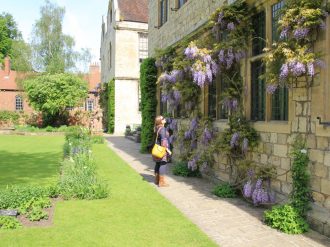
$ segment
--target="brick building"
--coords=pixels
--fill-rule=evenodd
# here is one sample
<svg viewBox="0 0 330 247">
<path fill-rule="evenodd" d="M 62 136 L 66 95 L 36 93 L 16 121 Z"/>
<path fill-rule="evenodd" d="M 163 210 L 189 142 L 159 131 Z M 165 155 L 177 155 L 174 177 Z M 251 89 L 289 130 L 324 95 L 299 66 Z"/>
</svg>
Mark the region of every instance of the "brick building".
<svg viewBox="0 0 330 247">
<path fill-rule="evenodd" d="M 139 84 L 140 68 L 140 64 L 144 58 L 148 56 L 148 5 L 147 0 L 109 0 L 108 11 L 106 21 L 102 20 L 101 47 L 100 51 L 101 67 L 101 77 L 102 83 L 107 83 L 113 79 L 115 83 L 115 121 L 114 131 L 118 134 L 123 134 L 125 130 L 126 125 L 132 125 L 141 124 L 141 113 L 139 108 L 140 94 Z"/>
<path fill-rule="evenodd" d="M 308 134 L 308 147 L 309 151 L 311 180 L 314 201 L 309 216 L 309 220 L 313 228 L 330 237 L 330 126 L 322 123 L 316 118 L 320 117 L 324 122 L 330 122 L 330 17 L 327 17 L 325 30 L 320 33 L 320 37 L 316 44 L 316 51 L 322 51 L 326 65 L 315 79 L 311 92 L 311 100 L 304 89 L 296 88 L 282 93 L 280 99 L 274 100 L 272 95 L 267 95 L 265 91 L 256 91 L 255 85 L 265 85 L 266 81 L 258 79 L 260 74 L 258 70 L 263 54 L 252 52 L 252 45 L 248 55 L 241 66 L 241 73 L 247 84 L 247 92 L 244 101 L 246 119 L 251 120 L 251 124 L 260 134 L 261 142 L 256 151 L 249 154 L 249 159 L 260 166 L 271 164 L 275 166 L 278 174 L 283 174 L 272 181 L 272 187 L 277 193 L 277 198 L 286 199 L 292 189 L 292 181 L 290 171 L 292 161 L 289 156 L 293 139 L 298 134 Z M 210 15 L 219 7 L 231 1 L 166 0 L 149 1 L 149 56 L 155 56 L 155 49 L 164 49 L 170 46 L 175 47 L 178 42 L 185 38 L 191 37 L 206 24 Z M 253 18 L 258 18 L 258 26 L 256 30 L 260 30 L 260 36 L 267 40 L 271 40 L 276 32 L 274 23 L 276 14 L 283 6 L 283 1 L 273 0 L 247 0 L 246 2 L 258 10 Z M 217 81 L 212 89 L 204 87 L 201 108 L 204 115 L 215 119 L 214 124 L 221 131 L 228 127 L 227 120 L 221 113 L 220 95 L 222 86 Z M 220 157 L 214 166 L 214 176 L 223 181 L 228 181 L 229 177 L 225 157 Z M 262 97 L 263 106 L 259 109 L 255 109 L 253 101 L 257 99 L 256 97 Z M 158 103 L 158 113 L 163 108 Z M 305 126 L 311 126 L 310 130 Z"/>
<path fill-rule="evenodd" d="M 24 74 L 19 73 L 10 69 L 10 60 L 7 56 L 4 61 L 3 69 L 0 69 L 0 111 L 17 111 L 29 115 L 34 111 L 29 105 L 27 100 L 27 96 L 17 82 L 20 76 L 23 78 Z M 102 131 L 102 112 L 99 105 L 99 96 L 98 91 L 101 82 L 100 77 L 100 69 L 98 64 L 91 64 L 89 70 L 88 74 L 84 75 L 84 79 L 88 84 L 88 98 L 84 102 L 82 106 L 77 108 L 72 111 L 81 110 L 85 112 L 90 112 L 91 117 L 90 118 L 91 124 L 96 131 Z"/>
</svg>

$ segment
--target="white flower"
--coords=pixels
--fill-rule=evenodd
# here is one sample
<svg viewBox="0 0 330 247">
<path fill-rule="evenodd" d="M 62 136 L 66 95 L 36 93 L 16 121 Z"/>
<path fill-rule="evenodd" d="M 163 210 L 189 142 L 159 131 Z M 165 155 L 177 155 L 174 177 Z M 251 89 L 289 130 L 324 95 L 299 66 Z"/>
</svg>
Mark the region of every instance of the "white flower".
<svg viewBox="0 0 330 247">
<path fill-rule="evenodd" d="M 299 151 L 302 153 L 305 154 L 307 153 L 307 150 L 305 149 L 303 149 Z"/>
</svg>

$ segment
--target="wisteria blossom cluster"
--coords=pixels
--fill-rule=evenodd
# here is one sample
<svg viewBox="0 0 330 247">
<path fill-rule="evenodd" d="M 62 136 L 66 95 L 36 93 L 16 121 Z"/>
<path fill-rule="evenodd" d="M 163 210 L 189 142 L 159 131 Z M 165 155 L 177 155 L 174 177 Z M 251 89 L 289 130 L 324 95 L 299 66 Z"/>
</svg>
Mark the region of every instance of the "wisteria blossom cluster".
<svg viewBox="0 0 330 247">
<path fill-rule="evenodd" d="M 168 91 L 162 90 L 161 101 L 165 103 L 166 101 L 168 104 L 170 112 L 171 111 L 177 107 L 180 103 L 181 97 L 181 93 L 177 90 L 172 90 Z"/>
<path fill-rule="evenodd" d="M 205 86 L 205 84 L 211 84 L 218 71 L 218 66 L 211 56 L 211 51 L 205 48 L 201 49 L 198 48 L 194 42 L 191 42 L 187 48 L 185 49 L 184 53 L 187 59 L 192 60 L 193 63 L 190 69 L 192 74 L 193 81 L 201 88 Z"/>
<path fill-rule="evenodd" d="M 252 181 L 252 179 L 250 179 L 244 184 L 243 191 L 243 197 L 252 199 L 254 205 L 257 206 L 261 204 L 271 203 L 275 203 L 275 194 L 271 192 L 267 191 L 267 189 L 263 187 L 263 180 L 259 178 L 254 184 Z"/>
<path fill-rule="evenodd" d="M 231 138 L 230 143 L 231 148 L 235 148 L 240 146 L 241 145 L 241 149 L 243 154 L 246 154 L 248 150 L 249 145 L 249 141 L 246 137 L 242 138 L 241 144 L 240 143 L 240 136 L 239 132 L 235 132 L 235 134 L 234 132 Z"/>
<path fill-rule="evenodd" d="M 197 136 L 197 132 L 196 132 L 198 127 L 198 123 L 197 118 L 193 118 L 190 124 L 190 126 L 188 130 L 184 133 L 184 138 L 187 140 L 192 140 L 194 141 L 195 140 Z M 196 142 L 196 146 L 195 148 L 195 144 L 193 141 L 192 143 L 192 149 L 197 148 L 197 142 Z"/>
<path fill-rule="evenodd" d="M 228 48 L 230 49 L 222 49 L 220 50 L 218 55 L 219 63 L 222 67 L 223 68 L 227 70 L 232 68 L 233 64 L 238 63 L 239 63 L 241 59 L 245 57 L 245 51 L 241 50 L 237 50 L 237 51 L 232 48 Z"/>
<path fill-rule="evenodd" d="M 232 98 L 226 97 L 222 102 L 222 104 L 223 108 L 224 108 L 232 112 L 233 111 L 239 110 L 238 109 L 239 104 L 237 99 L 236 98 Z"/>
</svg>

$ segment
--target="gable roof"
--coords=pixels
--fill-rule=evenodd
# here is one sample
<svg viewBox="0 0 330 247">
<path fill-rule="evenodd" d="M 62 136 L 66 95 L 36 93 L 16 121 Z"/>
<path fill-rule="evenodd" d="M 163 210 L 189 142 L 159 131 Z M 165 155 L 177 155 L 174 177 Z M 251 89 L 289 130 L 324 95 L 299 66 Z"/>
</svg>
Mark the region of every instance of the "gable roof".
<svg viewBox="0 0 330 247">
<path fill-rule="evenodd" d="M 120 11 L 121 19 L 125 21 L 129 21 L 138 22 L 148 23 L 148 0 L 118 0 L 118 6 Z"/>
</svg>

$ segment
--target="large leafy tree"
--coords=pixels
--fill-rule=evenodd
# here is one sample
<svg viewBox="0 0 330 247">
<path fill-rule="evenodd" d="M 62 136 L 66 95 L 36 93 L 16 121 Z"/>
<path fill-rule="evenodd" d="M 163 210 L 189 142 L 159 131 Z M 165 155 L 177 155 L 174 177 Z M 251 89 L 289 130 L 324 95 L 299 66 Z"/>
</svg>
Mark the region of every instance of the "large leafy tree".
<svg viewBox="0 0 330 247">
<path fill-rule="evenodd" d="M 28 96 L 29 102 L 34 109 L 43 113 L 44 124 L 56 126 L 62 124 L 67 124 L 66 120 L 67 112 L 67 107 L 74 107 L 79 105 L 87 96 L 87 83 L 79 77 L 72 74 L 59 73 L 57 74 L 51 74 L 41 75 L 28 79 L 23 82 L 24 88 Z"/>
<path fill-rule="evenodd" d="M 75 66 L 75 62 L 78 57 L 78 55 L 73 48 L 75 44 L 74 40 L 71 36 L 63 34 L 62 25 L 65 12 L 65 9 L 47 0 L 44 6 L 42 6 L 40 10 L 41 16 L 36 22 L 33 28 L 32 34 L 33 62 L 34 68 L 38 71 L 45 71 L 49 73 L 62 73 L 71 69 Z"/>
<path fill-rule="evenodd" d="M 12 15 L 8 13 L 3 12 L 0 16 L 0 59 L 2 59 L 6 56 L 10 56 L 12 53 L 12 49 L 13 41 L 16 40 L 21 40 L 22 36 L 20 32 L 17 27 L 17 25 Z"/>
</svg>

